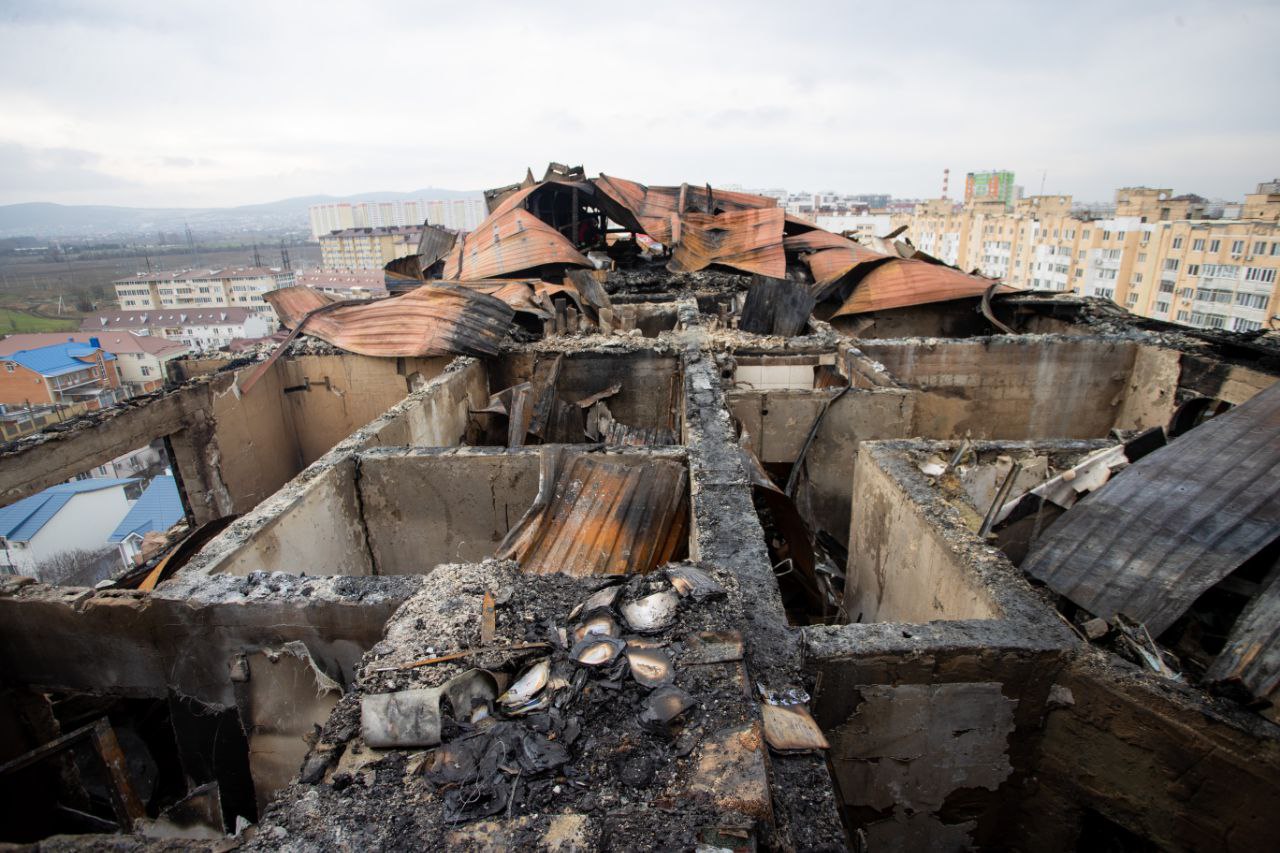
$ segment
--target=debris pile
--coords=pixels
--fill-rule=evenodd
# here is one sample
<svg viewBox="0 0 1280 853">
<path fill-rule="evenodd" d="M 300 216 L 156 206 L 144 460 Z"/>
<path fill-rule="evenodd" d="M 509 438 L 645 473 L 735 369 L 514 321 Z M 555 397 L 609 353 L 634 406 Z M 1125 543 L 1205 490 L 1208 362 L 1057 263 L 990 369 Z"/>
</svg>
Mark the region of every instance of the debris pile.
<svg viewBox="0 0 1280 853">
<path fill-rule="evenodd" d="M 393 617 L 385 639 L 366 656 L 361 692 L 344 696 L 304 766 L 298 789 L 265 815 L 258 843 L 272 843 L 320 831 L 305 819 L 308 811 L 332 812 L 360 843 L 387 843 L 407 812 L 418 838 L 430 824 L 463 840 L 520 829 L 526 842 L 540 848 L 568 815 L 581 816 L 579 841 L 591 848 L 688 848 L 727 832 L 743 844 L 771 817 L 764 745 L 786 752 L 826 748 L 803 704 L 809 698 L 799 687 L 763 688 L 759 705 L 752 701 L 741 636 L 734 628 L 742 607 L 732 575 L 690 563 L 668 563 L 659 571 L 613 581 L 520 573 L 512 563 L 490 561 L 479 565 L 437 567 L 424 588 Z M 411 813 L 400 809 L 400 801 L 417 803 Z"/>
</svg>

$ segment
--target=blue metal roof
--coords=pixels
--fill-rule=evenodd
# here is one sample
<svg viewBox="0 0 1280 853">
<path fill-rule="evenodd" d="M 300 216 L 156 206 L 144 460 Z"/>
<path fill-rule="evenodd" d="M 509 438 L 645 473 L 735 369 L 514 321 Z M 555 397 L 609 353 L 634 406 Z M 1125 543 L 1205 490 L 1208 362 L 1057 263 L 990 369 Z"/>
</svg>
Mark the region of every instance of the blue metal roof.
<svg viewBox="0 0 1280 853">
<path fill-rule="evenodd" d="M 92 478 L 57 485 L 0 509 L 0 535 L 12 541 L 28 541 L 37 533 L 76 495 L 129 484 L 137 481 L 133 479 Z"/>
<path fill-rule="evenodd" d="M 109 538 L 110 542 L 120 542 L 135 532 L 140 536 L 150 531 L 166 531 L 184 518 L 184 512 L 175 479 L 175 477 L 166 475 L 155 477 Z"/>
<path fill-rule="evenodd" d="M 78 359 L 93 358 L 99 350 L 82 343 L 69 342 L 26 350 L 20 350 L 2 359 L 15 362 L 44 376 L 55 376 L 84 369 L 91 365 Z M 104 351 L 103 356 L 106 361 L 115 360 L 115 356 Z"/>
</svg>

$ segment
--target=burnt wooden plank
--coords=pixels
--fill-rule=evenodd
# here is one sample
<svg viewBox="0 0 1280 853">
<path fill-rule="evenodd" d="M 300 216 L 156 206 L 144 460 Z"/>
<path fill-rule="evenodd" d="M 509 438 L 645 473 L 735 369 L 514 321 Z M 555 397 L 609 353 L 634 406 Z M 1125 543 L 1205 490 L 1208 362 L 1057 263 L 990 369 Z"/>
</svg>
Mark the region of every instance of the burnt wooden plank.
<svg viewBox="0 0 1280 853">
<path fill-rule="evenodd" d="M 801 334 L 804 330 L 815 303 L 815 298 L 805 285 L 784 279 L 754 275 L 740 317 L 739 328 L 744 331 L 761 334 L 791 337 Z"/>
</svg>

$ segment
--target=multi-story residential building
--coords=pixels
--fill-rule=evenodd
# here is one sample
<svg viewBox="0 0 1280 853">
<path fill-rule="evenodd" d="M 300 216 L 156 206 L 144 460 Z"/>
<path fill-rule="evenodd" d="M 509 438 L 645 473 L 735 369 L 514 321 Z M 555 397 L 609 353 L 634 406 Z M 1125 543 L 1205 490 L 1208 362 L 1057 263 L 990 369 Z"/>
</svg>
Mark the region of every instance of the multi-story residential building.
<svg viewBox="0 0 1280 853">
<path fill-rule="evenodd" d="M 1171 190 L 1136 187 L 1120 188 L 1105 217 L 1093 217 L 1073 206 L 1071 196 L 1036 196 L 1019 200 L 1010 212 L 998 201 L 974 201 L 957 211 L 949 200 L 935 200 L 919 205 L 914 215 L 894 217 L 894 225 L 908 225 L 907 234 L 918 248 L 947 262 L 1024 288 L 1063 291 L 1111 299 L 1135 313 L 1203 328 L 1249 331 L 1267 327 L 1280 312 L 1280 298 L 1274 282 L 1280 271 L 1280 182 L 1261 183 L 1241 208 L 1251 215 L 1246 219 L 1205 219 L 1215 205 L 1196 194 L 1174 196 Z"/>
<path fill-rule="evenodd" d="M 176 311 L 126 310 L 104 311 L 85 317 L 81 324 L 81 332 L 127 331 L 142 336 L 154 336 L 179 342 L 196 351 L 218 349 L 228 346 L 232 340 L 261 338 L 270 334 L 277 326 L 274 317 L 267 318 L 246 307 L 221 307 Z"/>
<path fill-rule="evenodd" d="M 115 357 L 123 388 L 130 396 L 157 390 L 163 387 L 166 375 L 166 363 L 189 352 L 187 345 L 164 338 L 119 331 L 91 333 L 82 331 L 78 333 L 28 333 L 11 335 L 0 341 L 0 358 L 9 356 L 17 352 L 64 343 L 77 343 L 98 346 Z"/>
<path fill-rule="evenodd" d="M 0 358 L 0 403 L 14 407 L 84 404 L 93 409 L 113 404 L 123 398 L 116 357 L 103 350 L 96 339 L 91 339 L 87 344 L 67 342 L 14 352 Z"/>
<path fill-rule="evenodd" d="M 216 269 L 142 273 L 112 282 L 121 309 L 171 310 L 176 309 L 208 309 L 216 307 L 243 307 L 270 321 L 275 322 L 274 310 L 263 298 L 264 293 L 295 284 L 295 274 L 290 270 L 262 267 Z"/>
<path fill-rule="evenodd" d="M 371 228 L 417 226 L 428 223 L 458 230 L 472 230 L 487 216 L 488 212 L 483 196 L 477 193 L 472 197 L 444 200 L 405 200 L 374 202 L 339 202 L 310 206 L 309 215 L 313 239 L 317 240 L 333 232 L 356 228 Z"/>
<path fill-rule="evenodd" d="M 1005 170 L 980 172 L 969 172 L 966 177 L 964 201 L 968 203 L 977 200 L 995 200 L 1007 205 L 1012 203 L 1014 196 L 1014 172 Z"/>
<path fill-rule="evenodd" d="M 365 227 L 350 228 L 324 235 L 319 238 L 322 256 L 322 268 L 333 270 L 381 270 L 390 261 L 416 253 L 423 230 L 422 225 L 412 226 Z"/>
</svg>

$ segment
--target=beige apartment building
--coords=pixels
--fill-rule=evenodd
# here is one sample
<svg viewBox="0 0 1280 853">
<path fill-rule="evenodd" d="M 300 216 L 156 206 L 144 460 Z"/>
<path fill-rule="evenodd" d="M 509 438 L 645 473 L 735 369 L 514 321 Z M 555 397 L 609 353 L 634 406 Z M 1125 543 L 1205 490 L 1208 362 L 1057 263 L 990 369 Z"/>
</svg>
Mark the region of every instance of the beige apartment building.
<svg viewBox="0 0 1280 853">
<path fill-rule="evenodd" d="M 979 201 L 960 208 L 946 198 L 920 203 L 913 214 L 894 217 L 894 226 L 907 225 L 906 234 L 918 248 L 946 262 L 1027 289 L 1065 291 L 1111 299 L 1137 314 L 1203 328 L 1249 331 L 1265 327 L 1280 314 L 1280 297 L 1274 284 L 1280 268 L 1280 180 L 1259 184 L 1257 192 L 1246 196 L 1241 219 L 1206 219 L 1210 204 L 1196 195 L 1174 196 L 1171 190 L 1127 186 L 1116 191 L 1115 214 L 1105 219 L 1073 217 L 1070 195 L 1034 196 L 1018 200 L 1011 210 L 998 201 Z"/>
<path fill-rule="evenodd" d="M 243 307 L 271 322 L 275 322 L 274 310 L 263 298 L 264 293 L 295 284 L 295 274 L 290 270 L 261 267 L 144 273 L 113 282 L 119 306 L 124 310 L 168 310 L 188 308 L 197 309 L 216 307 Z"/>
<path fill-rule="evenodd" d="M 327 270 L 380 270 L 391 261 L 417 252 L 423 228 L 419 225 L 357 228 L 349 228 L 323 235 L 319 239 L 322 256 L 322 267 Z"/>
</svg>

